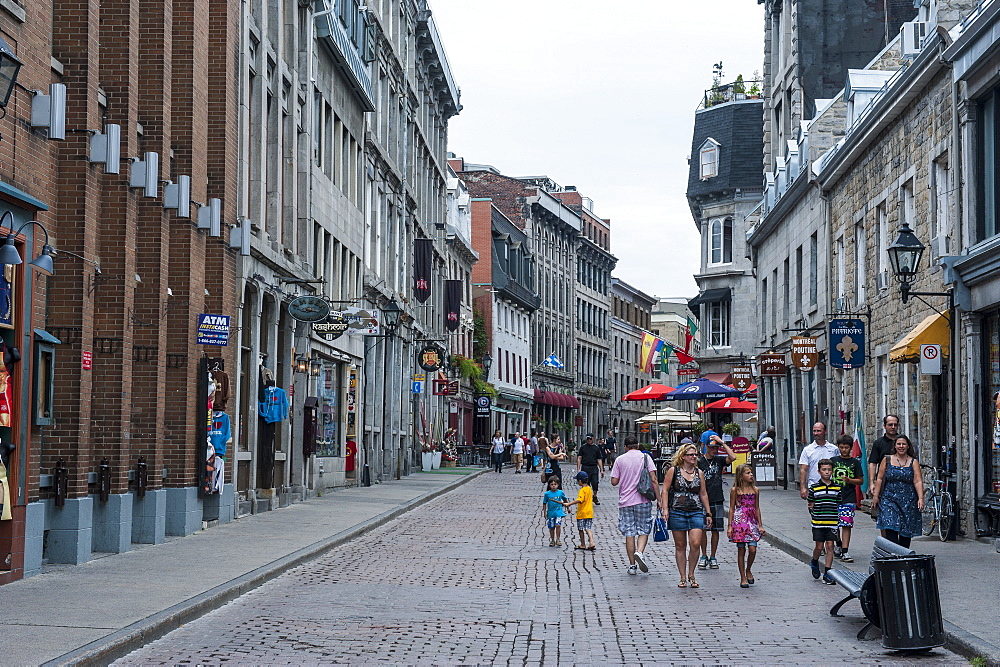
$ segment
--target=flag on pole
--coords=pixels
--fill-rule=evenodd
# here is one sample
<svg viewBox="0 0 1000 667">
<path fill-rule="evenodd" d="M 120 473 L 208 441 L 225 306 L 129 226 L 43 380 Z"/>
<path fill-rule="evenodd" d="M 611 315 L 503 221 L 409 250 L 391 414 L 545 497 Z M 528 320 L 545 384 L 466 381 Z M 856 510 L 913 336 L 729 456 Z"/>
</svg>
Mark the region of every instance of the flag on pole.
<svg viewBox="0 0 1000 667">
<path fill-rule="evenodd" d="M 541 363 L 541 365 L 550 367 L 558 369 L 564 369 L 564 365 L 558 357 L 554 351 Z"/>
<path fill-rule="evenodd" d="M 665 374 L 670 372 L 668 366 L 670 357 L 674 352 L 674 348 L 672 344 L 662 341 L 661 340 L 660 353 L 660 372 Z"/>
<path fill-rule="evenodd" d="M 677 357 L 680 364 L 687 364 L 693 362 L 695 358 L 687 353 L 687 351 L 677 348 L 673 350 L 676 357 Z"/>
<path fill-rule="evenodd" d="M 653 361 L 658 339 L 650 333 L 644 332 L 642 338 L 640 352 L 640 360 L 639 367 L 643 373 L 651 373 L 652 369 Z"/>
<path fill-rule="evenodd" d="M 687 319 L 687 328 L 685 336 L 685 345 L 684 352 L 690 352 L 690 344 L 698 329 L 696 323 L 689 316 Z"/>
<path fill-rule="evenodd" d="M 859 490 L 867 493 L 870 483 L 868 467 L 865 462 L 866 457 L 865 454 L 865 438 L 861 421 L 860 411 L 856 409 L 856 418 L 854 438 L 851 455 L 861 461 L 863 473 L 863 482 Z"/>
</svg>

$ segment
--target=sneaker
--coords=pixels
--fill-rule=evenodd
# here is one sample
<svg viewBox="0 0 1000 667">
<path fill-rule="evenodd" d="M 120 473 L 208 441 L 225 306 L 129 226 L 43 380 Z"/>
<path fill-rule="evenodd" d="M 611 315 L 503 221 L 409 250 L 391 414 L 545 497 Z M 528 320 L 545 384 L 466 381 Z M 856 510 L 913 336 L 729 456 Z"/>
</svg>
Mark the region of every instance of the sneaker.
<svg viewBox="0 0 1000 667">
<path fill-rule="evenodd" d="M 822 579 L 824 584 L 829 585 L 837 585 L 837 583 L 828 575 L 830 574 L 824 574 Z"/>
<path fill-rule="evenodd" d="M 817 560 L 811 560 L 810 563 L 811 572 L 814 579 L 819 579 L 821 576 L 821 571 Z"/>
<path fill-rule="evenodd" d="M 705 556 L 700 556 L 697 566 L 700 569 L 706 569 L 709 564 L 709 559 Z"/>
<path fill-rule="evenodd" d="M 648 566 L 645 561 L 643 553 L 638 551 L 634 553 L 634 557 L 639 569 L 643 572 L 648 572 Z"/>
<path fill-rule="evenodd" d="M 638 569 L 636 565 L 630 565 L 627 569 L 627 574 L 630 575 L 637 575 Z"/>
<path fill-rule="evenodd" d="M 834 555 L 836 558 L 840 558 L 843 552 L 842 548 L 839 546 L 835 546 L 834 551 Z"/>
<path fill-rule="evenodd" d="M 708 567 L 711 569 L 719 569 L 719 565 L 716 558 L 712 557 L 708 559 Z"/>
<path fill-rule="evenodd" d="M 854 562 L 854 559 L 850 556 L 848 552 L 845 551 L 841 553 L 840 559 L 841 561 L 846 563 L 850 563 Z"/>
<path fill-rule="evenodd" d="M 599 500 L 596 498 L 594 498 L 593 501 L 595 505 L 599 505 L 601 504 Z"/>
</svg>

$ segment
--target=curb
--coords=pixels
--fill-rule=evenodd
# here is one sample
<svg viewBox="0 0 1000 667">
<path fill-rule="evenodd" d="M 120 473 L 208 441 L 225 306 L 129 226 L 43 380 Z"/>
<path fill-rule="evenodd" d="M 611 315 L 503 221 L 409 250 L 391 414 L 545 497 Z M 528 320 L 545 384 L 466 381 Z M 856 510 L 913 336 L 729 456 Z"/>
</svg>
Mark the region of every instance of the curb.
<svg viewBox="0 0 1000 667">
<path fill-rule="evenodd" d="M 988 665 L 1000 665 L 1000 647 L 987 642 L 947 620 L 943 620 L 946 639 L 946 648 L 968 659 L 985 658 Z M 769 530 L 763 539 L 777 549 L 807 564 L 811 558 L 811 549 L 782 534 Z"/>
<path fill-rule="evenodd" d="M 43 663 L 43 667 L 66 665 L 106 665 L 243 595 L 295 567 L 320 557 L 327 551 L 364 534 L 470 481 L 488 470 L 484 469 L 461 477 L 440 488 L 413 499 L 397 507 L 233 579 L 74 650 Z"/>
</svg>

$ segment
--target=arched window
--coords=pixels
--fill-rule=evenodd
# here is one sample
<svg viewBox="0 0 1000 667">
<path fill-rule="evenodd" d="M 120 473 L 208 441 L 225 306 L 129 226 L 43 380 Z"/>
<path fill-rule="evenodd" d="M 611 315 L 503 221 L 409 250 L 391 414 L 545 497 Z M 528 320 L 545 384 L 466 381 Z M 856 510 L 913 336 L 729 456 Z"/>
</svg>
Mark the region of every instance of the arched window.
<svg viewBox="0 0 1000 667">
<path fill-rule="evenodd" d="M 732 219 L 728 218 L 724 219 L 715 219 L 710 224 L 710 264 L 726 264 L 732 262 Z"/>
</svg>

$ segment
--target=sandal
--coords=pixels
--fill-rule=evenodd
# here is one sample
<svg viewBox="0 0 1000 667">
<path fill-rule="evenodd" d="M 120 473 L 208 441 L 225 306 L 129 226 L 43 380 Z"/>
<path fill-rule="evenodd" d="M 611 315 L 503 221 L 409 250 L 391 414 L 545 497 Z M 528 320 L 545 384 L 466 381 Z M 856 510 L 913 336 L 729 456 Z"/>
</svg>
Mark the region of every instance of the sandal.
<svg viewBox="0 0 1000 667">
<path fill-rule="evenodd" d="M 751 585 L 752 585 L 756 582 L 755 581 L 752 575 L 748 572 L 747 575 L 747 583 Z"/>
<path fill-rule="evenodd" d="M 687 582 L 686 580 L 682 578 L 677 585 L 678 588 L 686 588 L 687 586 Z"/>
<path fill-rule="evenodd" d="M 592 551 L 597 549 L 596 545 L 591 545 L 593 546 L 587 547 L 587 550 L 591 550 Z"/>
<path fill-rule="evenodd" d="M 694 577 L 690 577 L 689 580 L 691 589 L 692 588 L 700 588 L 700 586 L 697 581 Z"/>
<path fill-rule="evenodd" d="M 574 548 L 577 550 L 586 550 L 589 548 L 581 545 L 578 545 Z"/>
</svg>

